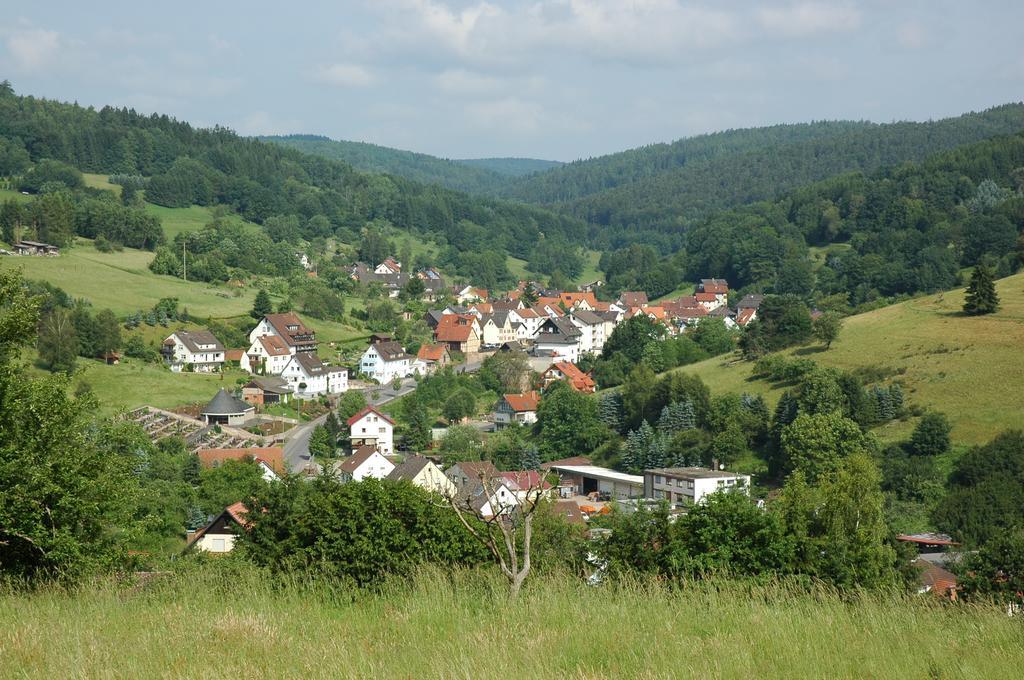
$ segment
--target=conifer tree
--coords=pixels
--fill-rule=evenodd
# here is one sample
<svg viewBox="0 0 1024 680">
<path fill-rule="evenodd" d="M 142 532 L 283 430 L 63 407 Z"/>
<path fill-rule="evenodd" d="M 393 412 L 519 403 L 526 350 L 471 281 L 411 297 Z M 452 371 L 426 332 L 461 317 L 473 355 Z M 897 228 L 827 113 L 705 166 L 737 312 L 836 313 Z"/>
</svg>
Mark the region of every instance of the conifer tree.
<svg viewBox="0 0 1024 680">
<path fill-rule="evenodd" d="M 601 395 L 599 399 L 599 417 L 601 422 L 614 430 L 619 431 L 622 426 L 623 408 L 622 395 L 617 391 L 612 392 L 606 392 Z"/>
<path fill-rule="evenodd" d="M 250 315 L 256 319 L 261 319 L 265 316 L 273 312 L 273 308 L 271 300 L 268 293 L 264 289 L 260 289 L 256 295 Z"/>
<path fill-rule="evenodd" d="M 658 422 L 658 430 L 662 435 L 669 436 L 681 431 L 695 428 L 695 415 L 692 403 L 688 400 L 681 401 L 672 403 L 664 407 Z"/>
<path fill-rule="evenodd" d="M 521 466 L 523 470 L 540 470 L 541 460 L 537 447 L 533 445 L 527 445 L 522 452 Z"/>
<path fill-rule="evenodd" d="M 981 315 L 993 313 L 999 309 L 999 300 L 995 289 L 994 276 L 992 269 L 985 265 L 979 263 L 974 270 L 967 291 L 963 311 L 970 315 Z"/>
</svg>

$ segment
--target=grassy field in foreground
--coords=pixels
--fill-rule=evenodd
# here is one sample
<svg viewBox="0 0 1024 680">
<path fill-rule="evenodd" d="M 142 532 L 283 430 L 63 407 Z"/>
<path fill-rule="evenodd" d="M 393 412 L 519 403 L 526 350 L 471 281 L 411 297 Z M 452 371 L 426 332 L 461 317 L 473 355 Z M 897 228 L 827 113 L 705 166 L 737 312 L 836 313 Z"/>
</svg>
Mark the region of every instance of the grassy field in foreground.
<svg viewBox="0 0 1024 680">
<path fill-rule="evenodd" d="M 126 248 L 122 252 L 102 253 L 95 250 L 90 241 L 78 239 L 75 247 L 65 250 L 59 258 L 35 257 L 5 258 L 0 265 L 21 267 L 28 278 L 44 280 L 62 288 L 74 297 L 83 297 L 89 300 L 98 308 L 108 307 L 118 314 L 123 315 L 142 309 L 150 309 L 161 297 L 177 297 L 194 315 L 224 318 L 246 313 L 251 307 L 256 291 L 245 289 L 236 298 L 234 290 L 198 282 L 187 282 L 172 277 L 155 275 L 147 268 L 154 255 L 150 252 Z"/>
<path fill-rule="evenodd" d="M 1002 430 L 1024 425 L 1024 319 L 1024 273 L 996 282 L 1003 307 L 995 314 L 982 317 L 962 316 L 963 289 L 919 298 L 848 318 L 838 339 L 827 352 L 814 345 L 788 352 L 811 358 L 822 365 L 846 370 L 875 366 L 903 372 L 893 377 L 902 382 L 909 404 L 943 411 L 953 423 L 953 440 L 969 445 L 986 441 Z M 677 370 L 697 373 L 715 393 L 744 392 L 765 394 L 772 406 L 785 388 L 750 379 L 752 363 L 718 357 Z M 914 422 L 897 422 L 875 431 L 881 439 L 891 441 L 907 436 Z"/>
<path fill-rule="evenodd" d="M 394 584 L 377 595 L 298 585 L 274 586 L 272 578 L 172 578 L 135 590 L 104 585 L 87 587 L 73 594 L 58 591 L 0 596 L 0 677 L 160 677 L 475 678 L 490 677 L 613 678 L 765 677 L 808 678 L 1017 678 L 1024 661 L 1024 627 L 999 609 L 964 605 L 943 607 L 929 597 L 865 596 L 844 601 L 831 594 L 803 595 L 780 586 L 696 585 L 680 591 L 654 585 L 590 588 L 574 580 L 553 577 L 529 581 L 519 601 L 510 604 L 499 583 L 468 573 L 448 577 L 430 572 L 410 586 Z"/>
</svg>

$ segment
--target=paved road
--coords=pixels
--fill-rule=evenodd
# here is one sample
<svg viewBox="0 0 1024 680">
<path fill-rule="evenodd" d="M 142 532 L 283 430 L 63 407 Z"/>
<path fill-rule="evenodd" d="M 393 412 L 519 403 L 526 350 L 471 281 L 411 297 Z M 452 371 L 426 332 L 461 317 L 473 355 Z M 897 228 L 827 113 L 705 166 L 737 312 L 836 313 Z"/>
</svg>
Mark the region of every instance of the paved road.
<svg viewBox="0 0 1024 680">
<path fill-rule="evenodd" d="M 293 428 L 287 433 L 283 444 L 284 456 L 290 472 L 302 472 L 309 464 L 314 463 L 309 451 L 309 443 L 311 435 L 316 426 L 322 424 L 326 418 L 325 414 L 313 420 Z M 374 386 L 363 390 L 367 403 L 376 406 L 380 406 L 407 394 L 415 390 L 416 384 L 412 378 L 407 378 L 403 383 L 400 389 L 395 390 L 388 386 Z"/>
</svg>

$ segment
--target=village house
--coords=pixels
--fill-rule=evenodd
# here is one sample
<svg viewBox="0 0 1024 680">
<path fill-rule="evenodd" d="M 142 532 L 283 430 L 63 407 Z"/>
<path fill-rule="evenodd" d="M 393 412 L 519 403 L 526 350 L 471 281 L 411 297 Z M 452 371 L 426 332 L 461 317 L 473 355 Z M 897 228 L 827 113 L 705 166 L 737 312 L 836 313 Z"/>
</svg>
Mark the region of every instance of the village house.
<svg viewBox="0 0 1024 680">
<path fill-rule="evenodd" d="M 468 286 L 455 286 L 451 289 L 454 299 L 460 304 L 466 304 L 476 302 L 486 301 L 489 297 L 487 289 L 476 288 Z"/>
<path fill-rule="evenodd" d="M 209 448 L 199 449 L 196 453 L 202 467 L 209 469 L 219 467 L 227 461 L 249 461 L 259 466 L 265 481 L 276 481 L 287 472 L 282 447 L 251 447 L 249 448 Z"/>
<path fill-rule="evenodd" d="M 477 513 L 482 519 L 488 519 L 510 513 L 521 503 L 517 489 L 511 488 L 509 482 L 502 477 L 498 476 L 487 481 L 479 483 L 465 494 L 469 507 Z"/>
<path fill-rule="evenodd" d="M 723 306 L 725 303 L 719 294 L 698 292 L 693 296 L 697 303 L 707 311 L 710 312 Z"/>
<path fill-rule="evenodd" d="M 222 369 L 225 361 L 225 348 L 209 330 L 193 331 L 179 329 L 166 338 L 163 342 L 161 348 L 161 353 L 173 372 L 179 372 L 183 370 L 191 370 L 195 372 L 215 372 Z"/>
<path fill-rule="evenodd" d="M 288 364 L 292 355 L 292 350 L 281 337 L 274 335 L 265 335 L 256 338 L 248 349 L 242 356 L 240 360 L 240 368 L 254 374 L 269 375 L 280 375 Z"/>
<path fill-rule="evenodd" d="M 663 499 L 674 505 L 691 505 L 701 503 L 706 496 L 721 490 L 738 491 L 749 495 L 751 476 L 712 469 L 681 467 L 683 468 L 663 468 L 644 471 L 644 497 L 659 500 Z"/>
<path fill-rule="evenodd" d="M 597 300 L 594 292 L 560 292 L 558 297 L 561 305 L 567 310 L 577 310 L 594 311 L 597 306 Z"/>
<path fill-rule="evenodd" d="M 305 326 L 299 317 L 293 312 L 266 315 L 249 334 L 249 340 L 252 344 L 261 336 L 275 336 L 281 339 L 289 349 L 290 354 L 298 352 L 316 352 L 317 342 L 313 330 Z"/>
<path fill-rule="evenodd" d="M 445 497 L 449 497 L 456 492 L 455 485 L 444 473 L 440 468 L 429 459 L 423 456 L 410 455 L 402 463 L 395 467 L 388 476 L 389 481 L 407 481 L 428 491 L 437 493 Z"/>
<path fill-rule="evenodd" d="M 295 255 L 300 264 L 304 270 L 308 271 L 312 269 L 312 264 L 307 254 L 300 252 L 296 252 Z"/>
<path fill-rule="evenodd" d="M 24 240 L 14 243 L 12 246 L 16 255 L 27 256 L 59 256 L 60 252 L 58 247 L 47 243 Z"/>
<path fill-rule="evenodd" d="M 365 408 L 350 418 L 347 422 L 350 432 L 350 447 L 353 452 L 364 446 L 370 446 L 378 450 L 385 455 L 394 454 L 394 422 L 391 418 L 371 406 Z"/>
<path fill-rule="evenodd" d="M 242 387 L 242 399 L 248 403 L 257 406 L 263 406 L 288 403 L 293 390 L 285 380 L 278 376 L 254 378 Z"/>
<path fill-rule="evenodd" d="M 626 309 L 647 306 L 649 302 L 646 292 L 642 291 L 625 291 L 620 294 L 618 302 Z"/>
<path fill-rule="evenodd" d="M 379 274 L 397 274 L 401 273 L 402 269 L 401 263 L 391 257 L 388 257 L 374 269 L 374 273 Z"/>
<path fill-rule="evenodd" d="M 256 413 L 254 406 L 238 399 L 230 394 L 222 387 L 215 396 L 201 412 L 202 419 L 208 424 L 227 425 L 231 426 L 242 425 Z"/>
<path fill-rule="evenodd" d="M 753 308 L 743 308 L 738 311 L 735 318 L 735 323 L 740 327 L 744 327 L 744 328 L 757 318 L 757 309 Z"/>
<path fill-rule="evenodd" d="M 512 313 L 505 311 L 485 315 L 480 319 L 482 345 L 496 346 L 517 340 L 517 329 L 512 320 Z"/>
<path fill-rule="evenodd" d="M 549 316 L 531 308 L 524 308 L 516 311 L 516 315 L 519 317 L 521 325 L 517 328 L 516 339 L 520 341 L 529 341 L 535 339 L 539 331 L 540 327 Z"/>
<path fill-rule="evenodd" d="M 523 470 L 521 471 L 505 471 L 500 473 L 501 478 L 509 489 L 514 492 L 519 502 L 534 502 L 545 496 L 550 495 L 553 488 L 550 482 L 548 482 L 543 471 Z"/>
<path fill-rule="evenodd" d="M 340 394 L 348 390 L 348 371 L 344 367 L 326 366 L 314 352 L 299 352 L 292 356 L 281 375 L 292 387 L 296 396 L 302 398 L 313 398 L 321 396 Z"/>
<path fill-rule="evenodd" d="M 580 339 L 583 332 L 569 320 L 560 318 L 549 318 L 542 323 L 535 339 L 535 347 L 539 354 L 550 353 L 551 356 L 566 360 L 575 363 L 580 359 Z"/>
<path fill-rule="evenodd" d="M 248 510 L 242 502 L 238 502 L 229 506 L 212 520 L 208 525 L 189 536 L 187 540 L 186 551 L 194 549 L 216 554 L 222 554 L 232 551 L 239 530 L 248 528 L 250 524 L 246 518 Z"/>
<path fill-rule="evenodd" d="M 478 486 L 481 481 L 497 478 L 500 474 L 496 467 L 489 461 L 462 461 L 456 463 L 445 470 L 445 475 L 452 483 L 458 492 L 467 493 Z"/>
<path fill-rule="evenodd" d="M 440 369 L 443 368 L 451 363 L 451 355 L 446 345 L 425 343 L 419 347 L 416 359 L 413 365 L 414 372 L 423 375 L 431 375 Z"/>
<path fill-rule="evenodd" d="M 415 358 L 408 354 L 398 341 L 386 341 L 384 342 L 376 342 L 368 347 L 360 359 L 360 372 L 381 384 L 389 384 L 396 378 L 402 379 L 413 374 Z"/>
<path fill-rule="evenodd" d="M 579 354 L 593 353 L 598 355 L 602 350 L 606 341 L 605 330 L 605 320 L 595 312 L 582 308 L 577 308 L 568 317 L 571 323 L 577 327 L 581 332 L 579 343 Z"/>
<path fill-rule="evenodd" d="M 503 395 L 502 399 L 497 404 L 494 415 L 495 429 L 501 429 L 515 423 L 526 425 L 537 422 L 537 409 L 541 396 L 535 391 L 523 393 Z"/>
<path fill-rule="evenodd" d="M 461 352 L 467 354 L 479 351 L 481 343 L 481 334 L 478 321 L 474 315 L 452 314 L 446 314 L 440 320 L 434 331 L 434 339 L 436 343 L 445 344 L 451 352 Z"/>
<path fill-rule="evenodd" d="M 582 371 L 574 364 L 570 362 L 563 361 L 554 363 L 542 374 L 542 384 L 545 389 L 556 381 L 565 380 L 574 390 L 585 393 L 594 393 L 596 389 L 596 384 L 592 377 Z"/>
<path fill-rule="evenodd" d="M 394 464 L 372 445 L 363 445 L 356 448 L 352 455 L 336 463 L 334 468 L 342 482 L 358 482 L 368 478 L 379 479 L 386 479 L 395 468 Z"/>
</svg>

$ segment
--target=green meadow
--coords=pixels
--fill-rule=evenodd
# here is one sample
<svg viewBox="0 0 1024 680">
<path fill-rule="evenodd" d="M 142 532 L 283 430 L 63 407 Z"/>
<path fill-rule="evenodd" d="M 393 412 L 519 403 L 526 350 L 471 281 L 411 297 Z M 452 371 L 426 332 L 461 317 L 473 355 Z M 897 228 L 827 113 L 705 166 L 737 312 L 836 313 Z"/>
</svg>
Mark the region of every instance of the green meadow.
<svg viewBox="0 0 1024 680">
<path fill-rule="evenodd" d="M 1003 306 L 996 314 L 972 318 L 961 314 L 964 293 L 962 289 L 926 296 L 847 318 L 837 341 L 826 351 L 816 345 L 790 350 L 786 354 L 805 356 L 825 366 L 846 370 L 875 367 L 885 369 L 903 386 L 909 405 L 944 411 L 953 425 L 952 438 L 961 445 L 986 442 L 1002 429 L 1024 427 L 1024 321 L 1024 273 L 997 281 L 997 290 Z M 715 393 L 743 392 L 764 394 L 773 406 L 786 387 L 751 379 L 752 363 L 730 358 L 715 358 L 677 370 L 698 374 Z M 896 422 L 875 431 L 884 442 L 907 437 L 914 424 L 912 420 Z"/>
<path fill-rule="evenodd" d="M 928 595 L 863 594 L 841 597 L 827 590 L 805 592 L 781 583 L 704 582 L 674 588 L 650 581 L 588 588 L 579 578 L 556 576 L 531 577 L 518 600 L 510 603 L 503 584 L 488 573 L 424 571 L 411 581 L 394 581 L 377 592 L 354 591 L 341 586 L 284 580 L 246 570 L 194 570 L 186 576 L 157 577 L 145 585 L 95 583 L 69 591 L 52 588 L 30 594 L 0 594 L 0 678 L 204 677 L 419 678 L 856 678 L 1016 678 L 1024 662 L 1024 628 L 1000 608 L 977 605 L 944 605 Z"/>
</svg>

